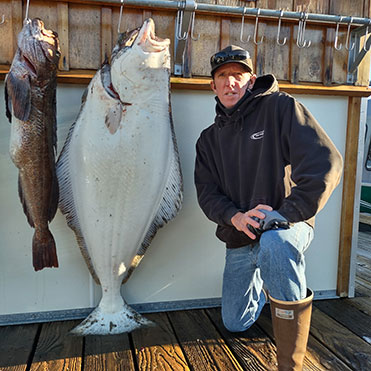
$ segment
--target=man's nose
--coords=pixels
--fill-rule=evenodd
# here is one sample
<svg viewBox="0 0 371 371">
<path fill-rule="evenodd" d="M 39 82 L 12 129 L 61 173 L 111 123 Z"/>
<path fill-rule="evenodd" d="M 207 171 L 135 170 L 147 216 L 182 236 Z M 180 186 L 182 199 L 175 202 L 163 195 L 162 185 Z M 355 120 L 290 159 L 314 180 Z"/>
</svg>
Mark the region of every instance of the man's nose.
<svg viewBox="0 0 371 371">
<path fill-rule="evenodd" d="M 226 82 L 227 86 L 234 86 L 235 82 L 235 78 L 233 76 L 229 76 L 228 75 L 227 80 Z"/>
</svg>

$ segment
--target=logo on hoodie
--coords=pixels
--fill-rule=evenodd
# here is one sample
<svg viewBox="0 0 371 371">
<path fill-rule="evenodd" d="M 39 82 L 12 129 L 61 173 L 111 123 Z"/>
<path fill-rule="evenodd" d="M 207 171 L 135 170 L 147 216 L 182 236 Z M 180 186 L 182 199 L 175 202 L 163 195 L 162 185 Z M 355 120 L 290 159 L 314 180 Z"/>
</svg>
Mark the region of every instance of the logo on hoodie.
<svg viewBox="0 0 371 371">
<path fill-rule="evenodd" d="M 264 136 L 264 130 L 257 132 L 251 135 L 250 138 L 254 140 L 259 140 L 263 138 Z"/>
</svg>

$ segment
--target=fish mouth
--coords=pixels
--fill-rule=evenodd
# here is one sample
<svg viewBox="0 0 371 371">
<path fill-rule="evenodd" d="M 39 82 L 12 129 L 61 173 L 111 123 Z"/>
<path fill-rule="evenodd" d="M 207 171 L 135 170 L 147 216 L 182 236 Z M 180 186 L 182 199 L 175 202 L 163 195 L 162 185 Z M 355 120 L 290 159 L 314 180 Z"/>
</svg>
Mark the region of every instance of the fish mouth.
<svg viewBox="0 0 371 371">
<path fill-rule="evenodd" d="M 135 43 L 142 48 L 143 52 L 151 53 L 164 51 L 170 44 L 169 38 L 163 39 L 155 35 L 155 25 L 153 20 L 150 18 L 146 19 L 143 25 L 140 30 Z"/>
<path fill-rule="evenodd" d="M 54 46 L 55 44 L 55 40 L 58 36 L 55 32 L 51 30 L 47 30 L 44 25 L 43 21 L 37 18 L 33 18 L 31 22 L 31 31 L 32 35 L 36 40 L 45 42 L 49 44 Z"/>
</svg>

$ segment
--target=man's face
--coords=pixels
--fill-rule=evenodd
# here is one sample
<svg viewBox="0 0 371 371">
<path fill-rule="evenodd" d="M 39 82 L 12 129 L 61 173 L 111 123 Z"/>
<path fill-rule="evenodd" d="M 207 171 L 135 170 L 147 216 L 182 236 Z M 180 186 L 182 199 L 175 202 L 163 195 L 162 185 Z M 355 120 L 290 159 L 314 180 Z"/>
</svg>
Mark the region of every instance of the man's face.
<svg viewBox="0 0 371 371">
<path fill-rule="evenodd" d="M 222 104 L 227 108 L 233 107 L 244 95 L 247 89 L 253 87 L 256 77 L 247 71 L 240 63 L 228 63 L 223 65 L 216 70 L 213 81 L 211 81 L 211 88 L 217 96 Z"/>
</svg>

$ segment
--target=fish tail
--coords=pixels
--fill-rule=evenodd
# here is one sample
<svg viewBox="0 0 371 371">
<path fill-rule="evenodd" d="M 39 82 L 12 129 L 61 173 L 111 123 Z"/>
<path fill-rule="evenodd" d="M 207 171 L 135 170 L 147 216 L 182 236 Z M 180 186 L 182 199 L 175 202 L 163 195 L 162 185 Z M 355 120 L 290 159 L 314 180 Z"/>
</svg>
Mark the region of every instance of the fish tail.
<svg viewBox="0 0 371 371">
<path fill-rule="evenodd" d="M 32 248 L 33 258 L 33 266 L 35 271 L 39 271 L 46 267 L 58 267 L 58 260 L 56 252 L 56 245 L 53 236 L 48 228 L 42 229 L 36 229 L 33 238 Z"/>
<path fill-rule="evenodd" d="M 131 332 L 136 329 L 143 327 L 151 327 L 156 325 L 155 323 L 142 316 L 125 303 L 120 310 L 112 311 L 104 311 L 100 305 L 93 310 L 88 317 L 70 332 L 73 335 L 83 336 L 90 335 L 111 335 Z"/>
</svg>

